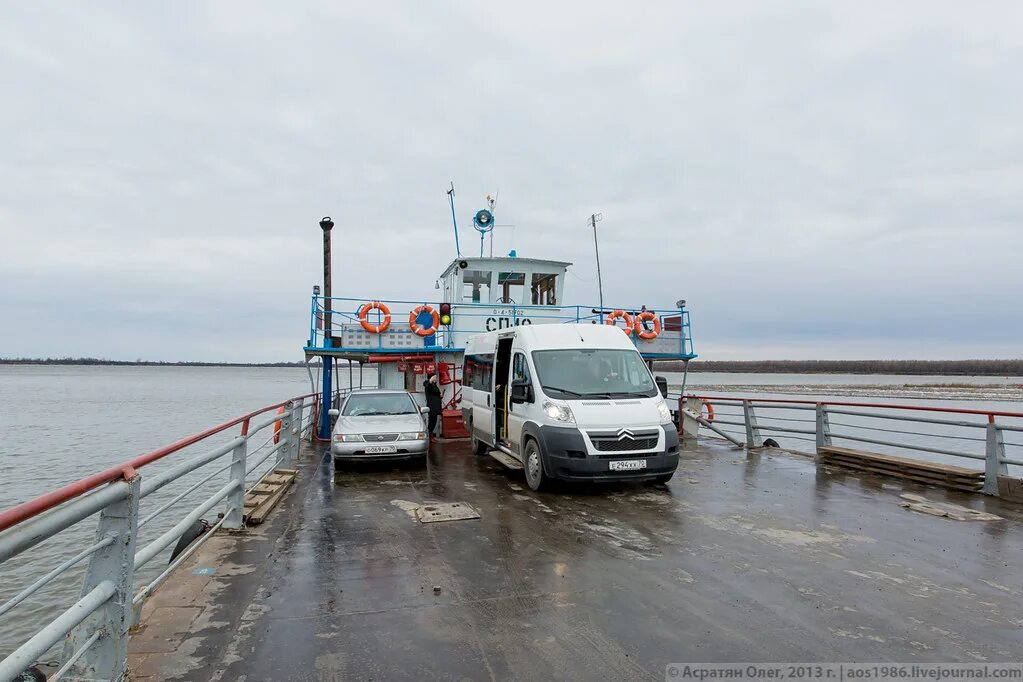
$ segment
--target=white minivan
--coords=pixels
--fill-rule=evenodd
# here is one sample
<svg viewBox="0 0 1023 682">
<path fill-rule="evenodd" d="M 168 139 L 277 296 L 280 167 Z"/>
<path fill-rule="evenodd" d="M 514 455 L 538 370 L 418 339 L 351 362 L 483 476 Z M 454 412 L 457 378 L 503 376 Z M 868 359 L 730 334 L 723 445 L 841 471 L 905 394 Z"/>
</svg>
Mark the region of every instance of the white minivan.
<svg viewBox="0 0 1023 682">
<path fill-rule="evenodd" d="M 530 489 L 539 490 L 551 479 L 586 481 L 636 480 L 665 482 L 673 476 L 679 461 L 679 437 L 669 410 L 644 360 L 621 328 L 590 324 L 524 325 L 483 334 L 469 339 L 464 358 L 461 408 L 475 454 L 482 455 L 494 448 L 522 463 Z"/>
</svg>

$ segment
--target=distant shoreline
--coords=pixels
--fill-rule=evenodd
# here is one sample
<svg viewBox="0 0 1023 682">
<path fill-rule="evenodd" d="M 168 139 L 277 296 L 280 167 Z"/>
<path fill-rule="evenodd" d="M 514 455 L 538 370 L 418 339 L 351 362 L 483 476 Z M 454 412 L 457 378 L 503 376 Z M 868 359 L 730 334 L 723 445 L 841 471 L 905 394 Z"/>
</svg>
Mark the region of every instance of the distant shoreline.
<svg viewBox="0 0 1023 682">
<path fill-rule="evenodd" d="M 1023 377 L 1023 359 L 1013 360 L 950 360 L 946 361 L 902 360 L 811 360 L 807 361 L 787 360 L 757 361 L 691 361 L 689 372 L 712 373 L 816 374 L 900 375 L 969 376 L 984 376 Z M 0 365 L 61 366 L 191 367 L 283 368 L 288 367 L 303 368 L 306 364 L 301 361 L 266 363 L 242 363 L 179 361 L 172 362 L 154 361 L 123 361 L 89 358 L 36 359 L 29 358 L 0 359 Z M 655 368 L 664 371 L 683 371 L 682 361 L 655 361 Z M 310 366 L 319 366 L 319 360 L 310 363 Z"/>
<path fill-rule="evenodd" d="M 825 360 L 717 361 L 695 361 L 690 362 L 689 372 L 714 373 L 826 374 L 889 375 L 986 376 L 1023 377 L 1023 360 Z M 656 368 L 669 371 L 682 371 L 684 362 L 679 361 L 663 361 L 654 363 Z"/>
<path fill-rule="evenodd" d="M 300 361 L 268 363 L 238 363 L 216 362 L 182 361 L 171 362 L 157 361 L 122 361 L 85 358 L 65 359 L 8 359 L 0 358 L 0 365 L 57 366 L 123 366 L 190 367 L 305 367 L 306 363 Z M 312 366 L 319 366 L 319 360 L 308 363 Z"/>
</svg>

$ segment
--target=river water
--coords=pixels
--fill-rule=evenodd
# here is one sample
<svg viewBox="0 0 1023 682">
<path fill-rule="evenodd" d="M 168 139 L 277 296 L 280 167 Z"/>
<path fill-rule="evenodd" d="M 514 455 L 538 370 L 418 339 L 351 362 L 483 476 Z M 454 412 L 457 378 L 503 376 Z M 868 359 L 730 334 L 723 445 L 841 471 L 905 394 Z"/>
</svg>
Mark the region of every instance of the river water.
<svg viewBox="0 0 1023 682">
<path fill-rule="evenodd" d="M 0 366 L 0 488 L 4 493 L 0 508 L 10 507 L 74 480 L 259 407 L 310 392 L 310 375 L 302 368 L 44 366 Z M 709 394 L 893 402 L 1023 411 L 1023 377 L 939 377 L 863 375 L 810 375 L 691 373 L 687 378 L 687 391 Z M 0 567 L 0 605 L 26 585 L 88 544 L 95 532 L 95 522 L 90 519 Z M 5 655 L 77 597 L 81 569 L 67 574 L 0 618 L 0 655 Z M 144 527 L 140 534 L 140 547 L 172 526 L 191 506 L 228 482 L 226 472 Z M 208 467 L 153 494 L 142 502 L 143 516 L 215 469 Z M 230 439 L 237 431 L 146 467 L 142 475 L 148 475 Z M 168 551 L 140 570 L 139 585 L 156 576 L 166 564 Z M 660 372 L 676 387 L 682 382 L 681 374 Z M 775 434 L 784 446 L 798 447 L 802 442 Z M 363 381 L 372 386 L 376 377 L 366 371 Z M 342 369 L 339 376 L 345 386 L 349 374 Z M 806 418 L 808 414 L 792 411 L 793 418 Z"/>
</svg>

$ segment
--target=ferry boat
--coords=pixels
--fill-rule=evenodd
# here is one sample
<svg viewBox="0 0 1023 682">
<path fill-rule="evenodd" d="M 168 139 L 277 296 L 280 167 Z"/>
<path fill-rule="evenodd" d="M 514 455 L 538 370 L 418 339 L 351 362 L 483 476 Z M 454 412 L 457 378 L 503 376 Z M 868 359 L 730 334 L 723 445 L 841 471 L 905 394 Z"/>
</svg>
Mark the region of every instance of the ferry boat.
<svg viewBox="0 0 1023 682">
<path fill-rule="evenodd" d="M 354 296 L 332 296 L 329 292 L 329 261 L 324 263 L 327 276 L 322 294 L 317 285 L 312 296 L 309 335 L 304 350 L 307 360 L 322 359 L 322 394 L 327 402 L 334 388 L 334 359 L 377 366 L 379 388 L 402 389 L 421 394 L 424 374 L 437 372 L 446 410 L 442 429 L 446 438 L 467 436 L 458 410 L 464 351 L 471 338 L 482 333 L 525 325 L 558 324 L 604 324 L 622 327 L 644 359 L 688 361 L 695 358 L 689 312 L 683 298 L 672 309 L 660 309 L 643 303 L 613 307 L 565 304 L 566 274 L 572 263 L 519 256 L 513 251 L 505 257 L 464 257 L 458 253 L 434 282 L 438 296 L 404 300 L 380 300 L 368 293 Z M 317 435 L 326 440 L 330 434 L 329 414 L 323 413 Z M 325 237 L 325 257 L 329 260 L 330 217 L 320 221 Z M 475 222 L 493 225 L 493 216 L 487 208 L 476 213 Z"/>
</svg>

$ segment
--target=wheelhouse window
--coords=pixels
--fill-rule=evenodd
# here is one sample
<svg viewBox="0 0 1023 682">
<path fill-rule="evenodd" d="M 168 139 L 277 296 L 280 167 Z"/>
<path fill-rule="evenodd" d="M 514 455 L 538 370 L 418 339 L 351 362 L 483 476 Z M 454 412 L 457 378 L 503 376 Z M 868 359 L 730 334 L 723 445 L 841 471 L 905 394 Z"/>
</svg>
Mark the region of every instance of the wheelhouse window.
<svg viewBox="0 0 1023 682">
<path fill-rule="evenodd" d="M 531 293 L 531 299 L 532 305 L 557 305 L 557 274 L 534 273 L 532 276 Z"/>
<path fill-rule="evenodd" d="M 526 279 L 524 273 L 518 272 L 500 272 L 498 276 L 498 283 L 497 285 L 499 297 L 497 303 L 524 305 L 523 294 Z"/>
<path fill-rule="evenodd" d="M 492 275 L 493 273 L 489 271 L 473 270 L 465 270 L 462 274 L 462 301 L 469 303 L 490 303 L 490 291 Z"/>
</svg>

